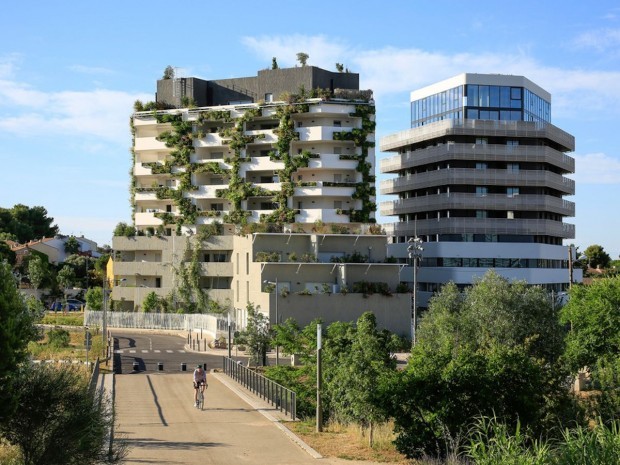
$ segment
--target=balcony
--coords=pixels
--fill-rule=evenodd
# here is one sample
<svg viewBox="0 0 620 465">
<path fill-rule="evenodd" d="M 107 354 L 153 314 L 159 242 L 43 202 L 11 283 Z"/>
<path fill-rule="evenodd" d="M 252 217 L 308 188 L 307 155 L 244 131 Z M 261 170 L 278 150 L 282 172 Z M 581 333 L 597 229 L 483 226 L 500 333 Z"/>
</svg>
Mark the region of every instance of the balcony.
<svg viewBox="0 0 620 465">
<path fill-rule="evenodd" d="M 340 197 L 352 197 L 355 191 L 356 183 L 338 183 L 323 181 L 318 181 L 315 186 L 310 186 L 294 187 L 294 196 L 307 196 Z"/>
<path fill-rule="evenodd" d="M 430 140 L 457 135 L 462 135 L 486 137 L 531 138 L 548 139 L 557 143 L 567 152 L 574 151 L 575 143 L 573 136 L 549 123 L 542 123 L 518 121 L 456 120 L 445 120 L 406 130 L 381 138 L 380 145 L 380 151 L 395 151 L 405 147 Z"/>
<path fill-rule="evenodd" d="M 342 211 L 341 209 L 302 209 L 295 217 L 295 221 L 299 223 L 313 223 L 320 220 L 325 223 L 350 223 L 348 212 L 342 213 L 336 213 Z"/>
<path fill-rule="evenodd" d="M 144 213 L 135 213 L 135 222 L 136 226 L 158 226 L 163 224 L 163 221 L 155 216 L 154 212 L 146 212 Z"/>
<path fill-rule="evenodd" d="M 385 173 L 396 173 L 402 170 L 433 163 L 440 163 L 455 160 L 484 161 L 498 161 L 510 163 L 528 162 L 535 163 L 550 163 L 569 173 L 575 172 L 575 159 L 565 153 L 554 149 L 548 146 L 511 146 L 495 144 L 474 144 L 448 143 L 411 151 L 380 160 L 380 172 Z"/>
<path fill-rule="evenodd" d="M 353 159 L 341 159 L 339 154 L 321 154 L 319 158 L 310 158 L 307 169 L 330 169 L 347 170 L 352 171 L 356 169 L 358 165 L 358 161 Z M 305 170 L 302 167 L 299 171 Z"/>
<path fill-rule="evenodd" d="M 394 235 L 408 235 L 461 234 L 482 234 L 495 235 L 499 234 L 516 235 L 537 235 L 557 237 L 564 239 L 573 239 L 575 235 L 575 229 L 574 225 L 551 220 L 525 219 L 501 219 L 457 218 L 439 218 L 439 219 L 411 221 L 394 223 L 388 226 Z"/>
<path fill-rule="evenodd" d="M 164 142 L 160 142 L 154 137 L 138 137 L 135 139 L 135 143 L 134 147 L 135 151 L 145 151 L 150 150 L 165 151 L 170 150 L 166 146 Z"/>
<path fill-rule="evenodd" d="M 342 117 L 346 116 L 352 118 L 349 114 L 355 112 L 355 105 L 347 104 L 333 104 L 326 102 L 322 102 L 318 104 L 310 105 L 309 109 L 309 113 L 320 113 L 338 115 L 336 116 Z"/>
<path fill-rule="evenodd" d="M 425 196 L 382 202 L 380 206 L 381 214 L 387 216 L 447 209 L 452 210 L 474 209 L 479 210 L 503 210 L 526 211 L 541 211 L 552 212 L 572 218 L 575 214 L 575 206 L 574 202 L 551 196 L 537 195 L 516 195 L 510 198 L 505 194 L 489 194 L 483 197 L 472 193 L 445 193 L 443 194 Z"/>
<path fill-rule="evenodd" d="M 392 194 L 417 189 L 421 189 L 445 185 L 509 186 L 520 187 L 525 186 L 546 187 L 555 189 L 567 195 L 573 195 L 575 191 L 575 184 L 574 180 L 552 172 L 539 170 L 522 170 L 514 172 L 503 170 L 488 169 L 482 170 L 463 168 L 450 168 L 414 174 L 387 180 L 381 182 L 380 194 Z"/>
<path fill-rule="evenodd" d="M 264 129 L 260 130 L 251 130 L 245 131 L 244 135 L 251 136 L 261 136 L 256 138 L 252 144 L 272 144 L 277 142 L 277 138 L 271 129 Z"/>
<path fill-rule="evenodd" d="M 198 186 L 198 189 L 186 192 L 185 196 L 189 198 L 198 199 L 217 199 L 217 191 L 224 189 L 228 186 L 222 183 L 221 185 L 204 185 Z"/>
<path fill-rule="evenodd" d="M 314 126 L 310 127 L 299 127 L 295 129 L 299 134 L 299 141 L 316 141 L 333 140 L 333 136 L 334 132 L 349 132 L 354 128 L 350 127 L 344 127 L 322 126 Z"/>
<path fill-rule="evenodd" d="M 221 146 L 226 144 L 225 140 L 217 133 L 206 133 L 203 138 L 198 139 L 194 139 L 193 146 L 197 148 L 204 147 L 217 146 Z"/>
<path fill-rule="evenodd" d="M 200 264 L 202 276 L 223 277 L 233 277 L 233 262 L 212 262 L 204 263 L 204 262 Z"/>
</svg>

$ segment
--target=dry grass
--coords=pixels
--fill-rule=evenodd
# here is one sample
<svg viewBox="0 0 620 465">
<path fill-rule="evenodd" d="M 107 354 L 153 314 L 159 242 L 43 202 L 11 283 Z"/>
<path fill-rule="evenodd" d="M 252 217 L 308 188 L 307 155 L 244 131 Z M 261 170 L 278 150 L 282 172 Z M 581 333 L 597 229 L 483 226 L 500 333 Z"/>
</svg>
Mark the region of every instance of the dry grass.
<svg viewBox="0 0 620 465">
<path fill-rule="evenodd" d="M 337 423 L 330 423 L 323 428 L 323 432 L 315 433 L 315 423 L 311 420 L 302 422 L 287 422 L 285 425 L 324 457 L 332 457 L 350 460 L 356 460 L 395 464 L 400 465 L 414 465 L 415 461 L 408 460 L 396 450 L 392 442 L 394 440 L 393 423 L 385 423 L 374 428 L 374 444 L 371 449 L 368 444 L 368 432 L 355 425 L 344 425 Z"/>
<path fill-rule="evenodd" d="M 43 340 L 30 342 L 27 349 L 35 360 L 75 360 L 86 361 L 86 350 L 84 344 L 85 333 L 83 328 L 77 328 L 68 330 L 70 337 L 70 343 L 68 347 L 60 348 L 54 347 L 49 345 L 47 335 L 50 330 L 46 330 Z M 102 353 L 103 345 L 101 334 L 96 334 L 95 331 L 91 331 L 92 335 L 92 346 L 89 352 L 89 360 L 93 361 L 97 355 Z"/>
<path fill-rule="evenodd" d="M 0 464 L 7 465 L 17 465 L 22 463 L 21 454 L 18 448 L 9 444 L 4 440 L 0 438 Z"/>
</svg>

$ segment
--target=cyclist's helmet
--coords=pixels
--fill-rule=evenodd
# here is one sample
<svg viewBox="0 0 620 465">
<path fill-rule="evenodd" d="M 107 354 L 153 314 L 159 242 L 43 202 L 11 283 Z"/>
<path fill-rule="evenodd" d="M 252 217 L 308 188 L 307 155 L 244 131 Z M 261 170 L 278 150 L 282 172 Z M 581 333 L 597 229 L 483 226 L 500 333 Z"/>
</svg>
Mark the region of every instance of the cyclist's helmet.
<svg viewBox="0 0 620 465">
<path fill-rule="evenodd" d="M 197 368 L 202 368 L 202 365 L 197 365 L 196 368 L 199 369 Z"/>
</svg>

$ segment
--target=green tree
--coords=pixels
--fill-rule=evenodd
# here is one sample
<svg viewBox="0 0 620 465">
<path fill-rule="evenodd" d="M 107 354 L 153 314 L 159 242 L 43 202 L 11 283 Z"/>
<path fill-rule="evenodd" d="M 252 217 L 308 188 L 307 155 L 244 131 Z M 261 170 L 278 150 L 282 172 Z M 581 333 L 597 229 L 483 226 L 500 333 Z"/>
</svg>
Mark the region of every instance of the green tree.
<svg viewBox="0 0 620 465">
<path fill-rule="evenodd" d="M 7 261 L 11 265 L 15 265 L 16 261 L 16 254 L 11 249 L 9 245 L 0 238 L 0 261 Z"/>
<path fill-rule="evenodd" d="M 343 73 L 344 71 L 344 65 L 340 63 L 336 63 L 336 69 L 339 73 Z"/>
<path fill-rule="evenodd" d="M 559 321 L 556 308 L 545 290 L 519 282 L 510 282 L 491 271 L 462 294 L 453 283 L 447 284 L 431 302 L 418 330 L 418 341 L 413 349 L 407 368 L 393 387 L 393 415 L 396 420 L 397 447 L 409 456 L 416 456 L 423 452 L 445 451 L 445 436 L 455 438 L 464 433 L 475 416 L 496 416 L 503 422 L 515 425 L 517 420 L 537 434 L 565 414 L 574 414 L 568 399 L 567 373 L 558 362 L 563 350 L 563 328 Z"/>
<path fill-rule="evenodd" d="M 76 240 L 75 236 L 70 236 L 65 243 L 64 247 L 64 251 L 69 254 L 76 254 L 81 250 L 81 246 L 77 239 Z"/>
<path fill-rule="evenodd" d="M 70 265 L 64 265 L 60 270 L 57 275 L 57 279 L 58 283 L 63 290 L 65 290 L 73 286 L 75 282 L 76 278 L 74 268 Z"/>
<path fill-rule="evenodd" d="M 309 60 L 309 56 L 307 53 L 303 52 L 300 52 L 296 54 L 297 58 L 297 60 L 301 65 L 302 67 L 306 66 L 307 62 L 308 58 Z"/>
<path fill-rule="evenodd" d="M 166 80 L 173 79 L 174 79 L 175 75 L 175 73 L 174 68 L 170 65 L 169 65 L 165 68 L 162 79 Z"/>
<path fill-rule="evenodd" d="M 47 268 L 47 264 L 38 256 L 34 256 L 28 263 L 28 275 L 31 283 L 36 290 L 40 288 L 42 284 L 48 277 L 49 271 Z"/>
<path fill-rule="evenodd" d="M 17 204 L 13 208 L 9 209 L 0 208 L 0 232 L 12 234 L 18 242 L 25 243 L 31 240 L 38 239 L 45 237 L 52 237 L 60 232 L 57 225 L 52 226 L 54 219 L 49 217 L 46 209 L 41 206 L 29 207 L 22 204 Z"/>
<path fill-rule="evenodd" d="M 105 397 L 100 403 L 98 396 L 89 391 L 86 378 L 79 370 L 66 367 L 59 368 L 47 365 L 35 367 L 24 366 L 14 387 L 15 393 L 19 400 L 19 408 L 6 421 L 0 422 L 0 432 L 3 437 L 21 450 L 24 465 L 50 465 L 116 463 L 121 462 L 125 452 L 122 444 L 115 441 L 110 454 L 106 442 L 113 421 L 111 401 Z"/>
<path fill-rule="evenodd" d="M 590 267 L 595 268 L 605 268 L 609 267 L 611 260 L 610 256 L 606 253 L 603 247 L 599 245 L 591 245 L 585 249 L 584 254 L 587 258 Z"/>
<path fill-rule="evenodd" d="M 135 227 L 123 222 L 119 222 L 116 226 L 113 232 L 113 236 L 118 236 L 133 237 L 136 235 L 136 231 Z"/>
<path fill-rule="evenodd" d="M 599 416 L 605 421 L 620 417 L 620 277 L 596 279 L 589 286 L 573 286 L 570 293 L 570 298 L 561 311 L 561 321 L 571 328 L 566 338 L 565 360 L 573 373 L 586 366 L 590 371 L 592 380 L 600 395 L 592 397 L 590 405 L 592 416 Z"/>
<path fill-rule="evenodd" d="M 274 70 L 272 69 L 277 69 L 279 68 L 276 57 L 274 57 L 272 58 L 272 62 L 271 69 Z"/>
<path fill-rule="evenodd" d="M 593 281 L 591 285 L 585 286 L 573 286 L 567 303 L 561 310 L 560 316 L 562 322 L 571 328 L 566 338 L 566 352 L 565 357 L 573 372 L 585 366 L 595 366 L 598 360 L 609 355 L 614 356 L 620 354 L 620 278 L 607 278 Z"/>
<path fill-rule="evenodd" d="M 161 308 L 160 300 L 158 296 L 155 292 L 149 292 L 145 297 L 143 301 L 142 308 L 143 312 L 148 313 L 154 312 L 160 310 Z"/>
<path fill-rule="evenodd" d="M 266 356 L 269 345 L 271 341 L 271 336 L 269 328 L 269 322 L 267 317 L 257 309 L 254 308 L 254 304 L 250 302 L 246 307 L 248 318 L 246 329 L 242 331 L 237 339 L 237 343 L 247 345 L 250 356 L 250 364 L 259 365 L 266 365 Z"/>
<path fill-rule="evenodd" d="M 101 311 L 103 308 L 103 291 L 102 287 L 90 287 L 85 294 L 85 298 L 88 309 L 97 311 Z"/>
<path fill-rule="evenodd" d="M 15 376 L 18 367 L 22 362 L 26 361 L 28 356 L 27 349 L 28 342 L 36 339 L 39 333 L 35 325 L 37 314 L 29 311 L 27 306 L 17 288 L 10 266 L 6 263 L 0 261 L 0 425 L 5 417 L 17 404 L 17 400 L 13 394 L 13 385 L 16 381 Z"/>
<path fill-rule="evenodd" d="M 331 324 L 328 330 L 329 342 L 326 346 L 326 352 L 332 352 L 327 359 L 330 363 L 325 369 L 331 373 L 326 384 L 326 390 L 336 419 L 343 422 L 354 422 L 369 429 L 369 445 L 373 447 L 373 426 L 388 419 L 388 414 L 385 408 L 384 396 L 392 378 L 395 374 L 395 362 L 390 356 L 386 335 L 377 331 L 375 314 L 366 311 L 357 321 L 355 329 L 350 327 L 344 332 L 338 331 L 338 327 L 331 330 Z M 339 343 L 334 337 L 335 333 L 344 336 Z"/>
</svg>

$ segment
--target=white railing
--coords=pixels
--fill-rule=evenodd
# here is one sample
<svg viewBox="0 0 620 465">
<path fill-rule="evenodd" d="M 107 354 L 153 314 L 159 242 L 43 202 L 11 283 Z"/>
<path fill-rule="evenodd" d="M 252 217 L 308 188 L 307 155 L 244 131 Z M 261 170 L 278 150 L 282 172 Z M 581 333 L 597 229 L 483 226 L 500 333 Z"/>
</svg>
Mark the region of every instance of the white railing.
<svg viewBox="0 0 620 465">
<path fill-rule="evenodd" d="M 215 315 L 196 314 L 159 313 L 125 312 L 107 311 L 107 327 L 119 328 L 178 330 L 190 331 L 197 329 L 207 330 L 215 338 L 218 326 L 218 319 Z M 103 312 L 99 311 L 86 310 L 84 313 L 84 326 L 102 326 L 102 320 Z"/>
</svg>

